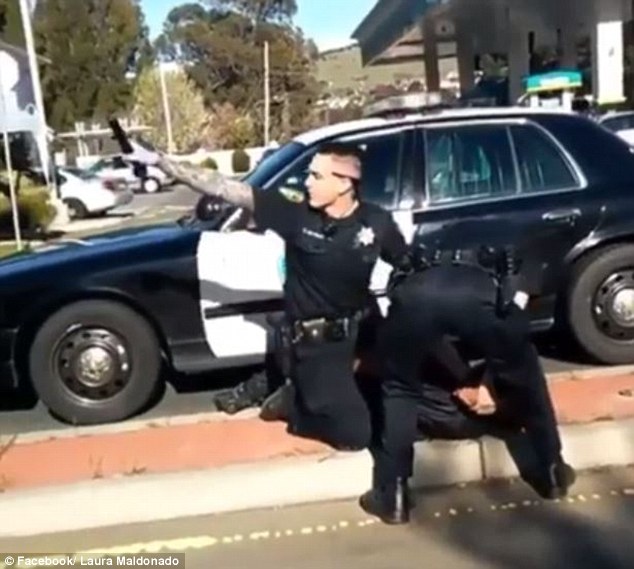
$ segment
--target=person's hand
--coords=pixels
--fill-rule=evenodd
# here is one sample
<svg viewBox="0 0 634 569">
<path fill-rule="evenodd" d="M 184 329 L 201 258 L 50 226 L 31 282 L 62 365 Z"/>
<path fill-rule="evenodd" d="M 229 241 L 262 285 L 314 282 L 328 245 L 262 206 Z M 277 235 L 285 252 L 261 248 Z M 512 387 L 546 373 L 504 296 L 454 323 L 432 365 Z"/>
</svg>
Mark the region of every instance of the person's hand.
<svg viewBox="0 0 634 569">
<path fill-rule="evenodd" d="M 525 309 L 528 303 L 529 299 L 529 295 L 526 293 L 522 291 L 518 291 L 514 296 L 513 301 L 521 310 Z"/>
<path fill-rule="evenodd" d="M 495 413 L 496 409 L 496 404 L 489 390 L 484 384 L 478 387 L 466 387 L 458 389 L 454 392 L 454 396 L 466 406 L 471 411 L 480 415 L 489 415 Z"/>
<path fill-rule="evenodd" d="M 455 397 L 464 405 L 469 409 L 473 409 L 477 405 L 478 399 L 478 387 L 465 387 L 457 389 L 453 393 L 454 397 Z"/>
</svg>

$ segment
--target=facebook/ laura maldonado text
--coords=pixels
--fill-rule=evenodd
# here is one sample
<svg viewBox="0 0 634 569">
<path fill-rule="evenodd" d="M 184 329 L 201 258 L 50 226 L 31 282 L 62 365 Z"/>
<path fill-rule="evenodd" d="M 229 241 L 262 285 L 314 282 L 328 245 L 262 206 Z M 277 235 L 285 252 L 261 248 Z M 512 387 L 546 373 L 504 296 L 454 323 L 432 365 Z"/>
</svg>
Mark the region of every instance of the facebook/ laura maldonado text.
<svg viewBox="0 0 634 569">
<path fill-rule="evenodd" d="M 183 565 L 182 560 L 179 555 L 160 555 L 156 556 L 137 554 L 135 555 L 110 555 L 106 556 L 94 555 L 89 556 L 79 555 L 75 555 L 61 556 L 57 555 L 37 557 L 18 556 L 15 567 L 70 566 L 137 566 L 141 567 L 162 566 L 168 566 L 175 567 Z"/>
</svg>

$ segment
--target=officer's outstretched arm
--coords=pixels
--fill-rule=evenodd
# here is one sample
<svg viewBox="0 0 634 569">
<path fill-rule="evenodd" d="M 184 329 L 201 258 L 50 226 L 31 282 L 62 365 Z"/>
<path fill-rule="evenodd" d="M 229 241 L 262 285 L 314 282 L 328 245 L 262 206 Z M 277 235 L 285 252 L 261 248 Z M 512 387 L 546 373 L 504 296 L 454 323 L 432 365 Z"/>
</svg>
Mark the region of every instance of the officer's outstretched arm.
<svg viewBox="0 0 634 569">
<path fill-rule="evenodd" d="M 122 152 L 128 160 L 147 166 L 156 166 L 169 176 L 199 193 L 220 198 L 232 204 L 252 211 L 254 207 L 253 189 L 246 183 L 231 179 L 216 172 L 201 167 L 185 166 L 170 159 L 158 151 L 150 144 L 146 142 L 142 144 L 129 138 L 117 119 L 113 118 L 109 121 L 114 137 L 118 142 Z"/>
<path fill-rule="evenodd" d="M 232 204 L 253 211 L 254 205 L 253 190 L 251 186 L 243 182 L 229 178 L 215 171 L 200 167 L 183 165 L 171 160 L 164 156 L 160 156 L 155 165 L 169 176 L 199 193 L 216 197 L 223 199 Z"/>
</svg>

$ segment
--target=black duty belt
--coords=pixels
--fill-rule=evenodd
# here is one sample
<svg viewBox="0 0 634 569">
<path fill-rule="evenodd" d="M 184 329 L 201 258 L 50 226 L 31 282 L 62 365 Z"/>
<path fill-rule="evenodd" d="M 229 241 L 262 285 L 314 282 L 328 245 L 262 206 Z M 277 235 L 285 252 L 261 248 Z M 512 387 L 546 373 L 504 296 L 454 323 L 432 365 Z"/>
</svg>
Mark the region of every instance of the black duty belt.
<svg viewBox="0 0 634 569">
<path fill-rule="evenodd" d="M 488 274 L 494 281 L 496 288 L 496 308 L 499 316 L 507 315 L 512 305 L 515 292 L 514 285 L 510 278 L 514 273 L 516 265 L 516 260 L 512 253 L 501 250 L 495 251 L 448 249 L 439 249 L 432 251 L 430 257 L 430 266 L 460 265 L 478 268 Z"/>
<path fill-rule="evenodd" d="M 482 263 L 482 260 L 477 251 L 470 250 L 452 249 L 443 250 L 439 249 L 432 252 L 429 259 L 432 266 L 445 265 L 459 265 L 475 267 L 488 272 L 492 272 L 492 267 L 489 267 Z"/>
<path fill-rule="evenodd" d="M 357 324 L 364 314 L 362 311 L 352 316 L 333 318 L 325 317 L 293 321 L 291 325 L 292 343 L 314 343 L 337 342 L 342 341 L 350 337 L 353 333 Z"/>
</svg>

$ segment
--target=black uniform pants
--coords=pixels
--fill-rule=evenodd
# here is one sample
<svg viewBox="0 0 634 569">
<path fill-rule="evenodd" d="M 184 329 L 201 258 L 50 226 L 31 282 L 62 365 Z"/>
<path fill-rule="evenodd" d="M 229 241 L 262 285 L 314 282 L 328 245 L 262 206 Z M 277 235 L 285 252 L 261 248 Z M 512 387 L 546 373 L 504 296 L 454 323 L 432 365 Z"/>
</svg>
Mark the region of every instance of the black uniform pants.
<svg viewBox="0 0 634 569">
<path fill-rule="evenodd" d="M 288 430 L 293 434 L 322 441 L 338 449 L 357 450 L 368 447 L 373 433 L 370 406 L 363 383 L 356 379 L 353 368 L 358 336 L 358 324 L 354 323 L 349 337 L 339 341 L 328 341 L 317 343 L 297 343 L 293 349 L 294 361 L 292 379 L 295 389 L 295 401 L 292 407 Z"/>
<path fill-rule="evenodd" d="M 495 306 L 496 285 L 488 274 L 476 268 L 461 266 L 440 266 L 412 275 L 394 291 L 388 316 L 380 330 L 378 340 L 383 366 L 384 421 L 380 446 L 373 449 L 376 478 L 387 483 L 398 477 L 410 477 L 412 473 L 413 444 L 417 435 L 417 401 L 420 396 L 420 366 L 425 357 L 431 354 L 447 336 L 455 337 L 476 356 L 484 358 L 499 393 L 522 416 L 521 420 L 541 462 L 547 464 L 560 457 L 561 445 L 552 404 L 536 351 L 531 341 L 528 318 L 519 308 L 513 307 L 505 317 L 498 316 Z"/>
</svg>

